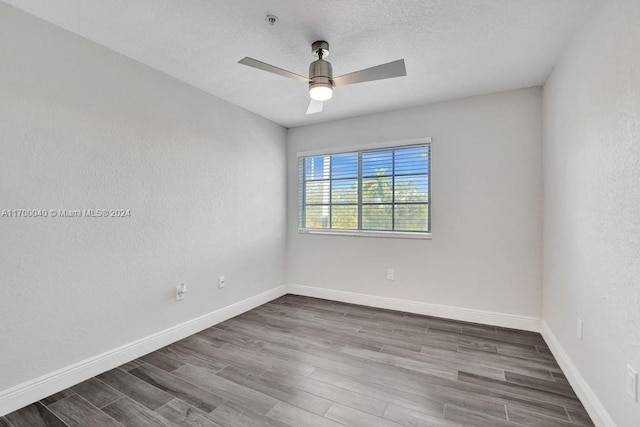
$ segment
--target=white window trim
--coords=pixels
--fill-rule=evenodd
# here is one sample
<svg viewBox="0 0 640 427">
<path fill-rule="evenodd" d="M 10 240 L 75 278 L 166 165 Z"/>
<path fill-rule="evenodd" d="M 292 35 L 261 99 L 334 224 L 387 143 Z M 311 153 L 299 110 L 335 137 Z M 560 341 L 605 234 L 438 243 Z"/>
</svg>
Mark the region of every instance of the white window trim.
<svg viewBox="0 0 640 427">
<path fill-rule="evenodd" d="M 421 232 L 385 231 L 371 230 L 354 230 L 332 229 L 298 228 L 298 234 L 343 236 L 354 237 L 385 238 L 418 239 L 427 240 L 432 240 L 432 232 L 425 233 Z M 369 144 L 336 148 L 326 148 L 319 150 L 306 151 L 297 153 L 298 160 L 303 157 L 338 154 L 342 153 L 376 149 L 392 148 L 411 145 L 430 144 L 432 153 L 432 137 L 419 138 L 396 141 L 375 143 Z M 429 167 L 429 193 L 431 196 L 431 183 L 432 174 L 431 167 Z M 429 200 L 429 214 L 432 218 L 432 199 L 430 195 Z M 431 163 L 431 156 L 429 160 Z"/>
<path fill-rule="evenodd" d="M 345 236 L 356 237 L 383 238 L 417 239 L 432 240 L 432 233 L 414 232 L 388 231 L 351 230 L 331 229 L 314 229 L 298 228 L 298 234 L 323 235 Z"/>
<path fill-rule="evenodd" d="M 325 148 L 318 150 L 306 151 L 297 153 L 298 158 L 302 157 L 337 154 L 349 152 L 378 149 L 393 148 L 410 145 L 431 144 L 433 139 L 430 137 L 425 137 L 423 138 L 419 138 L 396 141 L 376 143 L 362 145 L 333 148 Z"/>
</svg>

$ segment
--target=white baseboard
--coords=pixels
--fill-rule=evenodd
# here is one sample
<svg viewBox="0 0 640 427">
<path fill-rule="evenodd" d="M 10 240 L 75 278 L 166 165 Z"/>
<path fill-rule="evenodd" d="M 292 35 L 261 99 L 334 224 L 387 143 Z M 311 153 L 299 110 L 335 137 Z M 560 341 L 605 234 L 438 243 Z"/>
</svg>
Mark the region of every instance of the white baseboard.
<svg viewBox="0 0 640 427">
<path fill-rule="evenodd" d="M 615 423 L 603 405 L 589 385 L 584 379 L 566 352 L 545 321 L 541 321 L 541 333 L 551 351 L 566 377 L 596 426 L 611 427 L 617 427 Z"/>
<path fill-rule="evenodd" d="M 164 330 L 84 360 L 0 392 L 0 416 L 4 415 L 99 374 L 207 328 L 224 321 L 286 294 L 287 287 L 283 285 Z"/>
<path fill-rule="evenodd" d="M 419 314 L 497 326 L 536 332 L 540 331 L 540 318 L 487 311 L 435 304 L 364 294 L 300 285 L 288 284 L 288 293 L 368 306 Z"/>
</svg>

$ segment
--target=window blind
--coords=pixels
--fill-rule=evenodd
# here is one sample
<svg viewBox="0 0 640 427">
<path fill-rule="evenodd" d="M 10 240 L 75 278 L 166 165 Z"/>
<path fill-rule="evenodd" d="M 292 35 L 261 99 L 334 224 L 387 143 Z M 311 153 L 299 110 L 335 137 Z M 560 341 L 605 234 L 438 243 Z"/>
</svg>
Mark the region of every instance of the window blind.
<svg viewBox="0 0 640 427">
<path fill-rule="evenodd" d="M 430 143 L 415 145 L 299 157 L 299 228 L 313 230 L 350 230 L 430 233 Z"/>
</svg>

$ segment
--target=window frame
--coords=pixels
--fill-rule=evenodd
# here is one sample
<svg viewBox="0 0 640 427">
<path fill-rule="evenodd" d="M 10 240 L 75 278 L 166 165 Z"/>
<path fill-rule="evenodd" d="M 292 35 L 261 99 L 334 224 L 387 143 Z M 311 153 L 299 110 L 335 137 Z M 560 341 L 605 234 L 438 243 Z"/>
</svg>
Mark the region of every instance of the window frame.
<svg viewBox="0 0 640 427">
<path fill-rule="evenodd" d="M 298 152 L 296 166 L 298 170 L 298 203 L 297 228 L 299 234 L 348 236 L 367 237 L 390 238 L 432 239 L 432 199 L 431 195 L 432 179 L 431 161 L 432 157 L 432 138 L 426 137 L 413 139 L 396 141 L 337 148 L 333 148 L 302 152 Z M 328 156 L 349 153 L 357 153 L 360 160 L 363 152 L 388 149 L 393 150 L 420 145 L 427 145 L 429 149 L 427 181 L 428 182 L 427 209 L 428 231 L 398 231 L 392 230 L 386 231 L 378 230 L 319 228 L 305 228 L 300 226 L 304 221 L 305 210 L 304 177 L 304 167 L 300 166 L 304 158 L 318 156 Z M 357 179 L 359 183 L 358 200 L 357 204 L 360 208 L 365 205 L 362 202 L 362 171 L 359 167 L 359 173 Z M 359 216 L 362 216 L 362 209 L 359 209 Z M 357 221 L 361 227 L 361 220 Z M 396 174 L 392 174 L 393 180 Z M 334 205 L 330 202 L 329 206 Z"/>
</svg>

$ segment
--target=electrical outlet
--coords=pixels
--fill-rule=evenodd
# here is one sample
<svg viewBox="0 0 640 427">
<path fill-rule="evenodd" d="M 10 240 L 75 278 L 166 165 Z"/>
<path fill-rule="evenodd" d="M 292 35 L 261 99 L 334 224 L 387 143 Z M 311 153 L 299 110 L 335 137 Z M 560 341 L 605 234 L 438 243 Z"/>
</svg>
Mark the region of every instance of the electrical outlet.
<svg viewBox="0 0 640 427">
<path fill-rule="evenodd" d="M 219 276 L 219 288 L 224 288 L 225 286 L 225 277 L 223 276 Z"/>
<path fill-rule="evenodd" d="M 576 326 L 576 330 L 577 338 L 581 340 L 583 340 L 583 324 L 582 320 L 578 318 L 577 321 Z"/>
<path fill-rule="evenodd" d="M 627 365 L 626 370 L 626 389 L 627 393 L 634 401 L 638 402 L 638 375 L 636 371 L 629 365 Z"/>
<path fill-rule="evenodd" d="M 176 300 L 179 301 L 184 300 L 186 292 L 187 292 L 186 284 L 182 283 L 180 285 L 176 286 Z"/>
<path fill-rule="evenodd" d="M 388 268 L 387 271 L 387 280 L 394 281 L 395 279 L 395 270 L 391 268 Z"/>
</svg>

